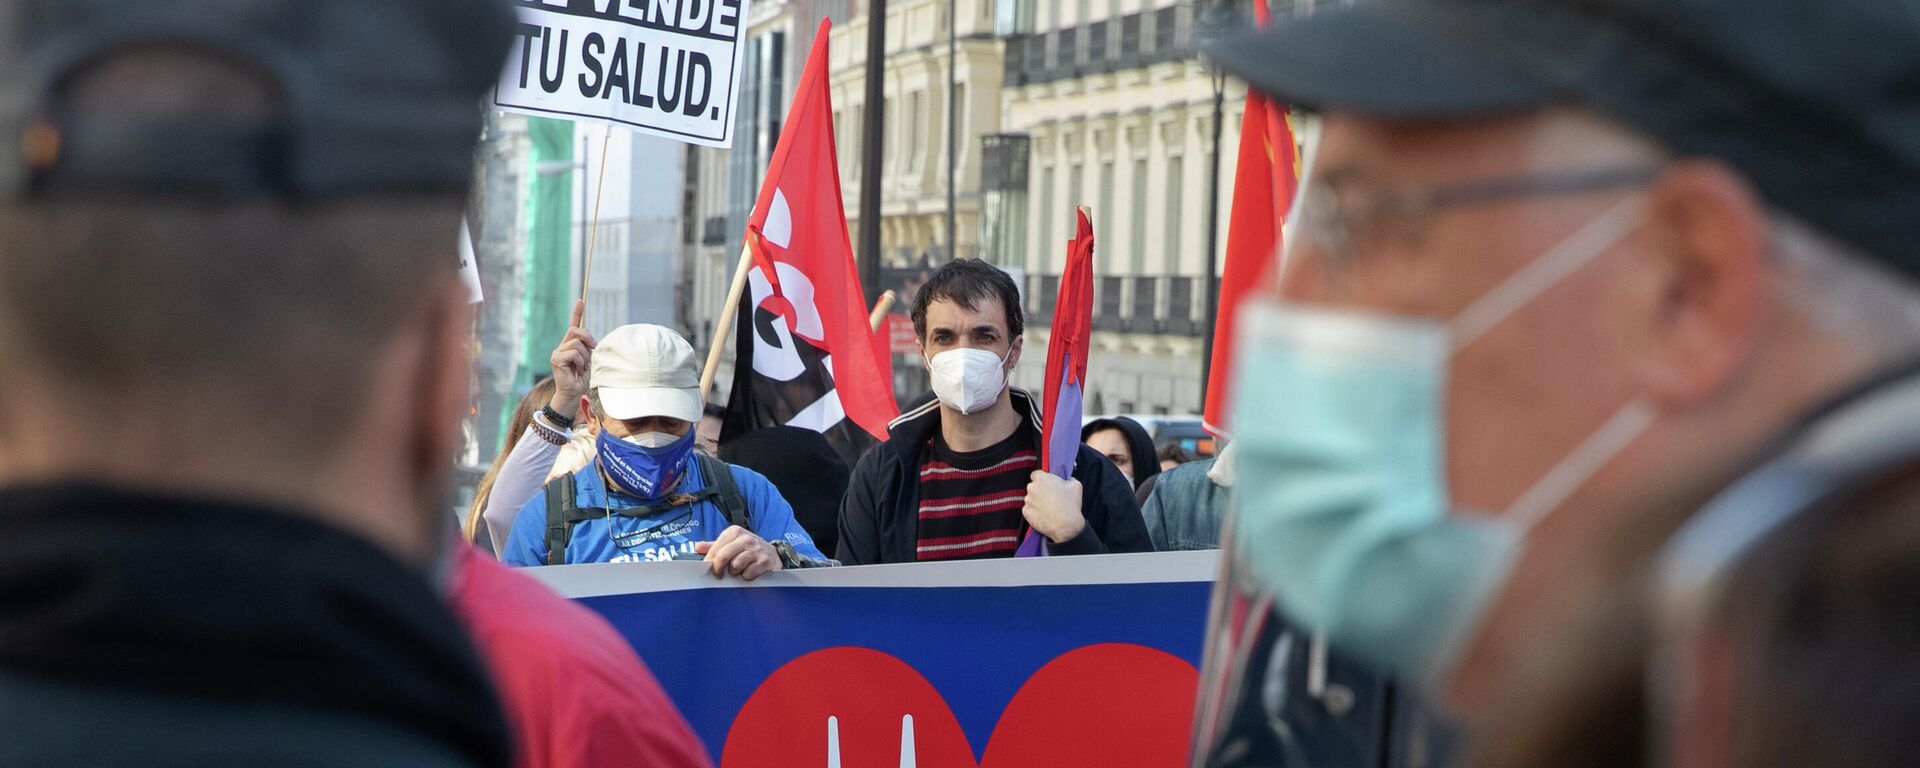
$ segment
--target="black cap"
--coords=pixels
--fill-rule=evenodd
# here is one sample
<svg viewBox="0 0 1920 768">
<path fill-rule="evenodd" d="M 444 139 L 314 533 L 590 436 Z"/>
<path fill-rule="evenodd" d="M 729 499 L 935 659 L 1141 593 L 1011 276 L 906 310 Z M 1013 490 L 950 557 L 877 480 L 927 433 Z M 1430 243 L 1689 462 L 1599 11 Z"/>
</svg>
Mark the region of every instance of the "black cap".
<svg viewBox="0 0 1920 768">
<path fill-rule="evenodd" d="M 1382 118 L 1423 119 L 1490 115 L 1558 104 L 1580 104 L 1643 132 L 1680 156 L 1715 157 L 1748 176 L 1770 204 L 1914 276 L 1920 276 L 1920 14 L 1910 0 L 1366 0 L 1294 19 L 1276 17 L 1270 29 L 1228 35 L 1204 47 L 1211 60 L 1261 91 L 1309 108 L 1346 111 Z"/>
<path fill-rule="evenodd" d="M 183 194 L 322 199 L 368 193 L 458 190 L 468 186 L 483 113 L 482 93 L 497 79 L 515 27 L 511 9 L 499 0 L 0 0 L 0 200 L 58 193 Z M 62 114 L 61 93 L 71 76 L 117 52 L 159 46 L 200 50 L 258 73 L 275 90 L 275 114 L 259 121 L 172 119 L 165 121 L 85 120 Z"/>
</svg>

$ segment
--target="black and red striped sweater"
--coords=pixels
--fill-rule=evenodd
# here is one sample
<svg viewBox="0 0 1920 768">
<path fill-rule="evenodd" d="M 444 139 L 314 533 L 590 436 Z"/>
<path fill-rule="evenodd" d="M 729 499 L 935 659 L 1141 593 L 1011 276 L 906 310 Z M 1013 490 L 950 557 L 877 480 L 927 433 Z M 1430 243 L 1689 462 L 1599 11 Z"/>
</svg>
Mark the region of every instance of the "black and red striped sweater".
<svg viewBox="0 0 1920 768">
<path fill-rule="evenodd" d="M 953 469 L 976 470 L 984 468 L 962 460 L 934 458 L 932 441 L 939 432 L 942 410 L 930 395 L 920 398 L 889 426 L 889 440 L 869 450 L 856 467 L 841 509 L 840 541 L 835 558 L 848 565 L 910 562 L 948 557 L 1007 557 L 1017 548 L 1017 538 L 1001 549 L 1000 532 L 1013 525 L 1024 536 L 1024 488 L 1037 462 L 1005 479 L 1010 484 L 1017 477 L 1021 503 L 1004 501 L 1005 509 L 979 491 L 943 491 L 939 488 L 923 488 L 923 474 L 932 458 Z M 1152 551 L 1152 544 L 1126 478 L 1098 452 L 1081 445 L 1072 477 L 1083 484 L 1082 511 L 1088 525 L 1077 537 L 1050 546 L 1052 554 L 1065 555 Z M 1037 453 L 1041 431 L 1038 404 L 1028 391 L 1013 387 L 1010 400 L 1024 423 L 1010 440 L 1026 440 L 991 464 L 1014 458 L 1020 451 Z M 988 514 L 959 516 L 980 529 L 950 530 L 942 517 L 923 518 L 923 509 L 952 503 L 922 502 L 928 491 L 964 497 L 961 503 L 990 502 L 979 506 L 931 510 L 938 513 L 964 509 L 987 510 Z M 927 544 L 937 547 L 959 544 L 951 549 L 921 550 Z M 1004 443 L 977 453 L 984 454 L 1003 447 Z"/>
</svg>

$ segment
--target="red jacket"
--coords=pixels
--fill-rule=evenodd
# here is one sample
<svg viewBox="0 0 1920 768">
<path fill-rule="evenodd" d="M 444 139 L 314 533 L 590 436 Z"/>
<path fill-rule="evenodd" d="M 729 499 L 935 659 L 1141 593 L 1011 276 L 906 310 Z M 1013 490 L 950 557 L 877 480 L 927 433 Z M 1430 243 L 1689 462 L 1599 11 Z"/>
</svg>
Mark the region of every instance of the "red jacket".
<svg viewBox="0 0 1920 768">
<path fill-rule="evenodd" d="M 461 554 L 450 597 L 456 612 L 467 626 L 498 687 L 516 741 L 516 766 L 523 768 L 584 768 L 591 766 L 704 767 L 711 765 L 701 743 L 628 643 L 605 620 L 589 610 L 555 594 L 535 580 L 466 547 Z"/>
</svg>

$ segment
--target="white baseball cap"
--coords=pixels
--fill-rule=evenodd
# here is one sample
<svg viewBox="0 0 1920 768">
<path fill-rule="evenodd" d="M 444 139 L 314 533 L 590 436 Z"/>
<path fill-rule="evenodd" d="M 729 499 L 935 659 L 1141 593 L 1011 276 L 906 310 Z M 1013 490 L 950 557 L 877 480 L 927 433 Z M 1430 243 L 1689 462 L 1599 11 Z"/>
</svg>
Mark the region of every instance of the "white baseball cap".
<svg viewBox="0 0 1920 768">
<path fill-rule="evenodd" d="M 699 370 L 693 349 L 685 339 L 671 329 L 651 324 L 631 324 L 616 328 L 601 338 L 591 355 L 590 384 L 597 392 L 604 415 L 620 421 L 657 415 L 696 423 L 702 412 L 702 397 L 699 388 Z"/>
</svg>

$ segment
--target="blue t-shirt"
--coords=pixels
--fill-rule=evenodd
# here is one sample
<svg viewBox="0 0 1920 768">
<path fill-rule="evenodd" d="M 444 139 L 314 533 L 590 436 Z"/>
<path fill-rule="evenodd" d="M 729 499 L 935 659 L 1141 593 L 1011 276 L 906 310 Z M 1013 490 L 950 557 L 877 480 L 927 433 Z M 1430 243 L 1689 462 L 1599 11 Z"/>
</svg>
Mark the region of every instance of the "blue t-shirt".
<svg viewBox="0 0 1920 768">
<path fill-rule="evenodd" d="M 696 542 L 715 540 L 729 525 L 724 512 L 712 502 L 702 501 L 641 518 L 616 514 L 606 517 L 588 519 L 575 524 L 566 552 L 568 564 L 665 561 L 679 554 L 692 554 Z M 768 541 L 786 540 L 799 555 L 824 559 L 808 533 L 796 522 L 790 505 L 764 476 L 744 467 L 731 466 L 734 481 L 746 504 L 753 533 Z M 545 490 L 540 491 L 517 512 L 501 560 L 513 566 L 545 565 L 549 558 L 544 534 L 547 520 Z M 578 507 L 619 509 L 643 506 L 649 502 L 617 491 L 609 492 L 595 463 L 573 474 Z M 689 458 L 687 473 L 676 492 L 695 493 L 707 487 L 700 462 Z"/>
</svg>

